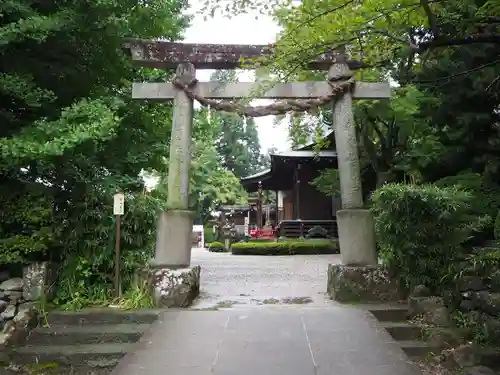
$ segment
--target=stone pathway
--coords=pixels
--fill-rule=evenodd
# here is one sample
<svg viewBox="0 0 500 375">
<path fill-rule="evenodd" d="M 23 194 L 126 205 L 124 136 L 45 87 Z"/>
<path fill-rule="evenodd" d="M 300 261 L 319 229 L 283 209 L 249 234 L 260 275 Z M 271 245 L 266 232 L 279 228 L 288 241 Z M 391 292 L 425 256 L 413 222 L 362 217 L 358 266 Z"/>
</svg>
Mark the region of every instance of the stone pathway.
<svg viewBox="0 0 500 375">
<path fill-rule="evenodd" d="M 209 253 L 202 250 L 193 250 L 193 263 L 202 265 L 202 296 L 191 311 L 166 311 L 141 340 L 135 352 L 127 355 L 113 371 L 112 375 L 162 375 L 166 374 L 185 375 L 256 375 L 418 375 L 418 371 L 386 331 L 380 328 L 376 320 L 365 310 L 342 305 L 328 300 L 324 294 L 326 286 L 326 271 L 328 264 L 338 261 L 338 256 L 253 257 Z"/>
</svg>

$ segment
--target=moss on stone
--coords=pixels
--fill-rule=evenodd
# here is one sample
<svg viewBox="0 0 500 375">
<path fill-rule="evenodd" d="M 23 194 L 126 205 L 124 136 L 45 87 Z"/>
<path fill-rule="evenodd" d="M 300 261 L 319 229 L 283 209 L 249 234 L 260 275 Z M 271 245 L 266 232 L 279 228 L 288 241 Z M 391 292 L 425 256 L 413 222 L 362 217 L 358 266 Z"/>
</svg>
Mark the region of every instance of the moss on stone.
<svg viewBox="0 0 500 375">
<path fill-rule="evenodd" d="M 391 279 L 385 269 L 377 266 L 348 266 L 335 264 L 330 266 L 328 272 L 328 285 L 327 290 L 331 298 L 340 302 L 375 302 L 396 301 L 400 300 L 400 291 L 397 282 Z"/>
<path fill-rule="evenodd" d="M 281 300 L 282 303 L 287 304 L 306 304 L 311 303 L 313 302 L 312 298 L 308 297 L 294 297 L 290 298 L 285 298 Z"/>
<path fill-rule="evenodd" d="M 337 290 L 335 292 L 335 300 L 342 302 L 362 302 L 362 291 L 355 285 L 350 283 L 344 282 L 339 282 L 337 286 Z"/>
</svg>

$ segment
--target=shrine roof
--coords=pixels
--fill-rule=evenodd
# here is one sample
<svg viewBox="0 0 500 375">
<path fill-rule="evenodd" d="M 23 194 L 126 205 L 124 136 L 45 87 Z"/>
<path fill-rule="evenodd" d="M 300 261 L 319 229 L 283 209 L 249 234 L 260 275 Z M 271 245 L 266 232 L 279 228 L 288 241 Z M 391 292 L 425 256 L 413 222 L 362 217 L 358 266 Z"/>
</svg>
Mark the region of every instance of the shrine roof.
<svg viewBox="0 0 500 375">
<path fill-rule="evenodd" d="M 274 45 L 212 44 L 177 43 L 175 42 L 131 38 L 125 41 L 124 45 L 124 49 L 128 50 L 132 57 L 133 61 L 145 67 L 167 69 L 174 69 L 181 63 L 190 62 L 198 69 L 230 69 L 241 68 L 246 60 L 272 54 L 274 49 Z M 342 56 L 338 51 L 331 50 L 311 58 L 307 65 L 308 69 L 315 70 L 328 70 L 329 67 Z M 351 69 L 358 69 L 362 67 L 362 63 L 348 58 L 347 63 Z"/>
<path fill-rule="evenodd" d="M 245 204 L 243 205 L 221 205 L 219 208 L 220 211 L 232 213 L 230 212 L 246 212 L 250 210 L 255 210 L 255 204 Z M 271 210 L 275 209 L 273 204 L 263 204 L 261 208 L 266 209 L 268 206 Z"/>
<path fill-rule="evenodd" d="M 298 150 L 294 151 L 288 151 L 282 152 L 278 154 L 272 154 L 271 157 L 278 158 L 334 158 L 338 157 L 336 151 L 328 150 L 322 150 L 318 151 L 310 150 Z"/>
<path fill-rule="evenodd" d="M 306 161 L 315 163 L 322 161 L 337 160 L 337 155 L 336 151 L 330 150 L 322 150 L 318 151 L 310 150 L 291 150 L 275 154 L 271 154 L 271 168 L 267 169 L 263 171 L 240 179 L 243 186 L 247 191 L 256 191 L 260 182 L 264 190 L 286 190 L 290 188 L 293 175 L 294 163 L 289 164 L 288 161 Z"/>
</svg>

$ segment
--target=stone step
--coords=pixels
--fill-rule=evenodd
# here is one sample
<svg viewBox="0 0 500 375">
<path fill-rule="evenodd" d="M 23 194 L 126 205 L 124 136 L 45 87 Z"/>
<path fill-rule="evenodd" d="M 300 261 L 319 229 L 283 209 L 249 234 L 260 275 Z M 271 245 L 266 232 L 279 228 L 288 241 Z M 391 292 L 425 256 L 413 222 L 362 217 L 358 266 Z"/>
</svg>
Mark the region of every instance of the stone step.
<svg viewBox="0 0 500 375">
<path fill-rule="evenodd" d="M 144 332 L 149 329 L 150 324 L 142 324 L 119 324 L 109 325 L 105 324 L 77 325 L 64 326 L 58 325 L 52 325 L 48 327 L 36 327 L 30 334 L 27 343 L 29 345 L 77 345 L 107 343 L 132 343 L 138 341 Z"/>
<path fill-rule="evenodd" d="M 437 353 L 441 351 L 438 347 L 434 346 L 429 343 L 424 341 L 412 340 L 407 340 L 403 341 L 396 341 L 402 349 L 409 357 L 414 358 L 420 358 L 424 357 L 429 354 L 435 352 Z"/>
<path fill-rule="evenodd" d="M 127 311 L 109 308 L 92 308 L 74 312 L 64 311 L 52 311 L 47 316 L 40 324 L 44 325 L 48 324 L 50 326 L 54 325 L 65 326 L 75 325 L 102 324 L 108 325 L 113 324 L 150 324 L 156 321 L 160 312 L 159 310 L 150 309 L 144 310 Z"/>
<path fill-rule="evenodd" d="M 46 364 L 57 364 L 61 366 L 65 366 L 89 368 L 113 368 L 123 356 L 133 348 L 134 344 L 128 343 L 106 343 L 104 344 L 70 345 L 28 345 L 21 347 L 12 349 L 12 362 L 21 365 Z"/>
<path fill-rule="evenodd" d="M 379 322 L 406 322 L 408 315 L 408 310 L 407 306 L 402 304 L 400 305 L 383 304 L 381 305 L 370 305 L 364 306 L 368 311 L 372 313 Z"/>
<path fill-rule="evenodd" d="M 78 367 L 60 366 L 52 364 L 47 365 L 39 365 L 20 367 L 12 367 L 1 370 L 5 372 L 0 372 L 0 374 L 5 375 L 110 375 L 112 372 L 114 367 L 97 368 L 95 367 Z"/>
<path fill-rule="evenodd" d="M 422 328 L 417 325 L 405 322 L 381 322 L 380 325 L 387 330 L 394 340 L 399 341 L 422 340 Z"/>
</svg>

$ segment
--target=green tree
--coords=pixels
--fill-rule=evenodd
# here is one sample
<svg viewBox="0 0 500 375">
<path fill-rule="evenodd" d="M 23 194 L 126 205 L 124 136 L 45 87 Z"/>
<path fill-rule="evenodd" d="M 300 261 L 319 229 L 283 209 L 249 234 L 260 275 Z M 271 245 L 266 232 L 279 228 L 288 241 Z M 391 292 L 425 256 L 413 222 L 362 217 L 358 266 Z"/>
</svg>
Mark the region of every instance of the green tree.
<svg viewBox="0 0 500 375">
<path fill-rule="evenodd" d="M 261 169 L 261 158 L 257 127 L 253 118 L 244 118 L 236 114 L 221 112 L 210 112 L 210 120 L 216 127 L 218 135 L 215 139 L 217 151 L 223 157 L 223 166 L 240 178 L 253 174 Z M 218 70 L 211 77 L 211 81 L 216 81 L 224 83 L 238 81 L 236 71 L 232 70 Z"/>
<path fill-rule="evenodd" d="M 274 16 L 284 28 L 277 43 L 276 54 L 269 60 L 284 73 L 295 71 L 317 55 L 333 48 L 346 48 L 352 57 L 375 66 L 394 64 L 395 57 L 405 55 L 408 69 L 418 69 L 437 53 L 446 53 L 449 47 L 460 47 L 470 45 L 488 45 L 500 43 L 500 22 L 496 15 L 500 13 L 500 4 L 495 0 L 470 0 L 455 2 L 449 2 L 426 0 L 376 0 L 368 2 L 362 2 L 351 0 L 340 0 L 302 1 L 298 3 L 292 0 L 207 0 L 205 9 L 209 9 L 213 15 L 217 12 L 233 15 L 251 10 Z"/>
<path fill-rule="evenodd" d="M 436 59 L 432 67 L 424 67 L 415 77 L 418 86 L 425 94 L 421 104 L 420 116 L 431 123 L 440 141 L 446 147 L 446 152 L 439 162 L 429 166 L 423 170 L 425 178 L 431 181 L 469 169 L 477 173 L 489 173 L 498 184 L 500 169 L 500 136 L 498 128 L 500 117 L 498 110 L 500 103 L 498 80 L 500 76 L 500 64 L 483 67 L 500 53 L 500 45 L 470 46 L 452 50 Z"/>
<path fill-rule="evenodd" d="M 224 157 L 218 152 L 216 140 L 220 137 L 219 124 L 211 119 L 211 112 L 203 108 L 196 112 L 194 118 L 191 174 L 190 183 L 190 195 L 189 200 L 190 206 L 197 214 L 195 221 L 203 223 L 210 217 L 210 213 L 222 203 L 231 204 L 246 203 L 247 195 L 235 174 L 224 166 Z M 159 180 L 156 190 L 166 196 L 167 188 L 168 171 L 163 172 L 159 171 L 154 174 Z M 168 165 L 166 158 L 163 165 Z"/>
<path fill-rule="evenodd" d="M 109 297 L 113 262 L 113 236 L 112 195 L 118 191 L 126 192 L 126 214 L 123 220 L 122 244 L 124 283 L 128 282 L 136 264 L 150 256 L 157 211 L 162 209 L 164 199 L 155 195 L 143 194 L 144 186 L 139 174 L 144 169 L 160 169 L 163 164 L 162 158 L 168 151 L 171 107 L 131 101 L 130 92 L 132 80 L 165 79 L 171 73 L 136 69 L 122 49 L 124 37 L 139 36 L 147 38 L 179 38 L 187 20 L 181 14 L 184 2 L 156 0 L 145 2 L 107 0 L 93 3 L 76 1 L 35 3 L 15 0 L 1 3 L 0 31 L 2 47 L 0 57 L 0 119 L 3 125 L 0 131 L 0 177 L 1 211 L 5 219 L 0 226 L 1 263 L 19 262 L 46 257 L 63 260 L 58 300 L 76 307 L 85 302 Z"/>
</svg>

